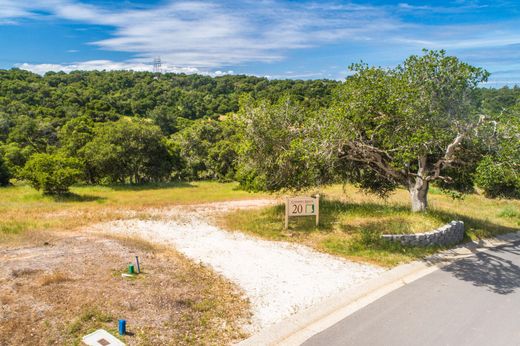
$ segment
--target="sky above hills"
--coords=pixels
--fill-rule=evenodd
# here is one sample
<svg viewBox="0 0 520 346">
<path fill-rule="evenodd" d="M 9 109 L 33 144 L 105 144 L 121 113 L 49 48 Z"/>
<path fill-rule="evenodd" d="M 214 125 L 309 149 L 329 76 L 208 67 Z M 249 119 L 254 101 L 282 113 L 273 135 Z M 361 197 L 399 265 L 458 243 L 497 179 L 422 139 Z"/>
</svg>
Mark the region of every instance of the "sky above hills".
<svg viewBox="0 0 520 346">
<path fill-rule="evenodd" d="M 520 1 L 497 0 L 493 1 L 364 1 L 297 1 L 293 0 L 201 1 L 142 1 L 0 0 L 0 68 L 18 67 L 41 73 L 51 70 L 100 69 L 120 69 L 151 70 L 154 57 L 161 56 L 163 71 L 219 75 L 229 73 L 285 78 L 312 79 L 319 78 L 342 79 L 348 75 L 348 65 L 361 60 L 371 65 L 393 67 L 412 54 L 419 54 L 422 48 L 442 49 L 474 65 L 483 67 L 492 73 L 488 86 L 520 85 Z"/>
</svg>

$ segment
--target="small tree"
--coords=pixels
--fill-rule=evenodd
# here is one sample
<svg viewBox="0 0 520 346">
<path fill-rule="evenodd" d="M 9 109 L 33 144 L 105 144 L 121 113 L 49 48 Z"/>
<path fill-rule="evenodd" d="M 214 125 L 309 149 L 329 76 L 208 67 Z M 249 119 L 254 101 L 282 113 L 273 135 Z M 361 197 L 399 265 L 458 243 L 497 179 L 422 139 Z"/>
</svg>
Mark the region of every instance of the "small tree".
<svg viewBox="0 0 520 346">
<path fill-rule="evenodd" d="M 81 164 L 77 159 L 67 157 L 57 154 L 33 154 L 25 166 L 21 175 L 25 179 L 27 179 L 34 188 L 38 190 L 42 190 L 44 194 L 58 195 L 69 193 L 69 187 L 78 182 L 82 175 L 82 169 Z"/>
<path fill-rule="evenodd" d="M 267 101 L 256 102 L 249 98 L 242 100 L 242 106 L 238 116 L 241 148 L 237 178 L 244 188 L 252 190 L 262 190 L 275 191 L 287 189 L 300 190 L 327 182 L 329 178 L 324 162 L 326 158 L 322 155 L 320 141 L 320 128 L 312 126 L 316 113 L 309 111 L 288 97 L 284 97 L 274 104 Z"/>
<path fill-rule="evenodd" d="M 401 65 L 394 69 L 372 68 L 362 64 L 351 66 L 355 73 L 339 88 L 331 114 L 331 119 L 327 119 L 330 150 L 337 152 L 340 159 L 347 162 L 352 171 L 347 174 L 351 180 L 370 190 L 388 191 L 399 185 L 405 186 L 409 191 L 413 211 L 424 211 L 427 207 L 427 196 L 430 183 L 436 180 L 450 181 L 450 176 L 444 174 L 456 162 L 464 161 L 464 151 L 469 139 L 476 134 L 477 128 L 485 118 L 478 113 L 474 93 L 479 83 L 487 80 L 488 72 L 462 62 L 455 57 L 446 56 L 444 51 L 425 51 L 424 56 L 411 56 Z"/>
<path fill-rule="evenodd" d="M 142 120 L 134 118 L 123 118 L 117 121 L 98 124 L 94 129 L 95 134 L 92 140 L 79 150 L 80 155 L 92 169 L 94 175 L 99 179 L 104 179 L 114 182 L 124 182 L 128 180 L 132 183 L 141 183 L 153 181 L 158 181 L 169 178 L 172 168 L 172 163 L 164 137 L 159 127 L 147 120 Z"/>
</svg>

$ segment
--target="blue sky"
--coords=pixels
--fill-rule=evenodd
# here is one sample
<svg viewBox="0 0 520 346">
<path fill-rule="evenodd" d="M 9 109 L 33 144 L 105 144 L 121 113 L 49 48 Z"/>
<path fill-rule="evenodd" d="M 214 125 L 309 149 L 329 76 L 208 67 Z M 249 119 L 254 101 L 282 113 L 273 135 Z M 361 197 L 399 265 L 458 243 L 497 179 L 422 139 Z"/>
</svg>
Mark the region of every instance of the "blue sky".
<svg viewBox="0 0 520 346">
<path fill-rule="evenodd" d="M 392 67 L 411 54 L 419 54 L 422 48 L 443 49 L 474 65 L 483 67 L 492 73 L 488 86 L 520 85 L 520 1 L 497 0 L 493 1 L 462 0 L 444 1 L 286 1 L 264 0 L 230 1 L 182 1 L 30 0 L 0 0 L 0 68 L 18 67 L 41 73 L 51 70 L 98 69 L 120 69 L 151 70 L 153 57 L 161 56 L 164 71 L 211 74 L 240 73 L 277 78 L 292 78 L 311 79 L 320 78 L 343 79 L 348 74 L 347 65 L 362 60 L 372 65 Z"/>
</svg>

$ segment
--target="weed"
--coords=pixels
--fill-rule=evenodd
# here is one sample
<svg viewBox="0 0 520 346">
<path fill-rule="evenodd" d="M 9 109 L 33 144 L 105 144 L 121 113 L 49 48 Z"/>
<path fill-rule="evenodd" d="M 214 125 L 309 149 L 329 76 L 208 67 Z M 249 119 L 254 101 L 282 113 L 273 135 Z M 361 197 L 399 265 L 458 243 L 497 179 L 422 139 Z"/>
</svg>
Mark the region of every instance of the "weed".
<svg viewBox="0 0 520 346">
<path fill-rule="evenodd" d="M 507 218 L 519 218 L 520 220 L 520 210 L 519 208 L 508 205 L 500 210 L 498 214 L 497 213 L 498 217 Z"/>
<path fill-rule="evenodd" d="M 71 278 L 65 274 L 61 272 L 54 272 L 54 273 L 41 277 L 39 281 L 41 286 L 46 286 L 48 285 L 61 283 L 72 280 L 71 279 Z"/>
<path fill-rule="evenodd" d="M 102 324 L 112 322 L 114 318 L 110 315 L 104 313 L 96 308 L 85 308 L 82 313 L 67 326 L 67 333 L 74 337 L 79 337 L 85 334 L 89 331 L 98 328 L 102 327 Z"/>
</svg>

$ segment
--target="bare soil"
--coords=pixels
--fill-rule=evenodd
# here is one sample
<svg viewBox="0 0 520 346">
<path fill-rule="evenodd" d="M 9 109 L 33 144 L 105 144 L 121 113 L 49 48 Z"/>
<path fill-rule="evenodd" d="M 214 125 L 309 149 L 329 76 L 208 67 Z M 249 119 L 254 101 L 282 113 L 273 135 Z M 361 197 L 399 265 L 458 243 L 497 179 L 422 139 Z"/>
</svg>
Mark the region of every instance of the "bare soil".
<svg viewBox="0 0 520 346">
<path fill-rule="evenodd" d="M 238 341 L 246 336 L 241 328 L 250 320 L 249 303 L 238 288 L 202 265 L 195 264 L 172 250 L 151 245 L 142 241 L 126 238 L 111 238 L 89 235 L 66 235 L 62 233 L 51 235 L 46 240 L 38 239 L 38 243 L 31 246 L 0 249 L 0 345 L 60 345 L 79 344 L 82 336 L 100 328 L 104 328 L 116 335 L 118 319 L 126 319 L 129 335 L 121 338 L 127 345 L 225 345 Z M 134 259 L 135 255 L 139 255 L 142 272 L 137 277 L 128 279 L 120 276 Z"/>
</svg>

